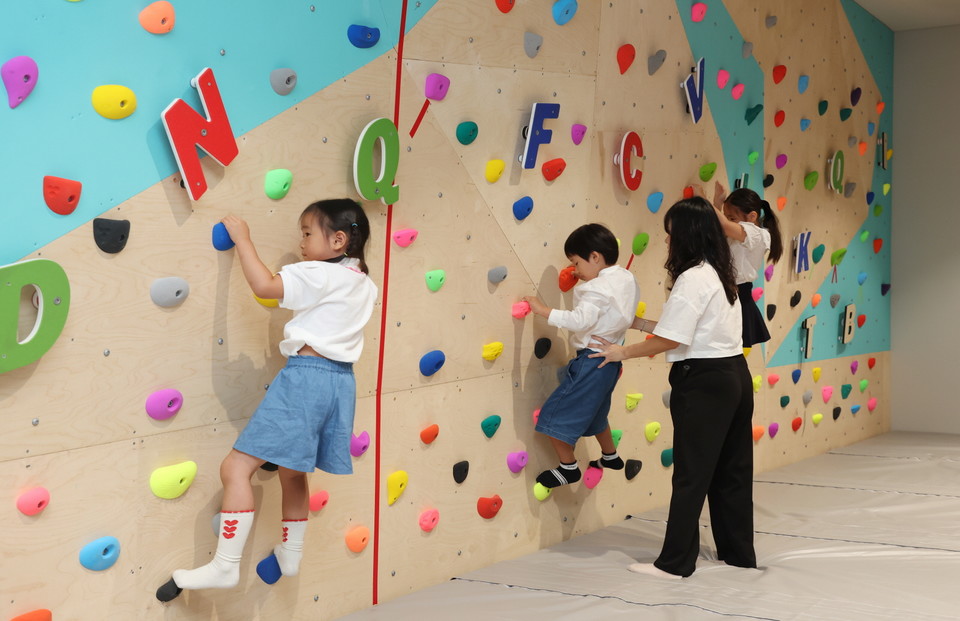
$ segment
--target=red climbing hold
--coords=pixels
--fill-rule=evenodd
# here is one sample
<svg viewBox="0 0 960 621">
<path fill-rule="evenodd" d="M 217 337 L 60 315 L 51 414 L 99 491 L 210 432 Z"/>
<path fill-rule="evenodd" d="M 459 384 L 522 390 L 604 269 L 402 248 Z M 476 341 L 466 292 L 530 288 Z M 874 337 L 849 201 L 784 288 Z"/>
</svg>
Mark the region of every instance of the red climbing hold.
<svg viewBox="0 0 960 621">
<path fill-rule="evenodd" d="M 774 123 L 776 127 L 780 127 L 784 123 L 785 119 L 785 112 L 782 110 L 780 110 L 775 113 L 774 119 Z"/>
<path fill-rule="evenodd" d="M 878 254 L 882 248 L 883 244 L 883 239 L 881 238 L 875 238 L 873 241 L 873 246 L 874 252 Z"/>
<path fill-rule="evenodd" d="M 491 519 L 496 516 L 502 506 L 502 499 L 498 494 L 491 497 L 482 497 L 478 499 L 477 506 L 478 513 L 485 519 Z"/>
<path fill-rule="evenodd" d="M 559 177 L 564 172 L 566 164 L 565 160 L 561 158 L 555 158 L 557 159 L 550 160 L 544 163 L 542 167 L 542 174 L 547 181 L 552 181 Z"/>
<path fill-rule="evenodd" d="M 501 12 L 505 14 L 510 12 L 514 8 L 515 0 L 496 0 L 496 6 Z"/>
<path fill-rule="evenodd" d="M 779 84 L 785 77 L 787 72 L 787 68 L 783 65 L 777 65 L 772 69 L 774 83 Z"/>
<path fill-rule="evenodd" d="M 567 292 L 577 283 L 578 278 L 575 274 L 575 266 L 569 266 L 560 271 L 559 277 L 559 287 L 562 292 Z"/>
<path fill-rule="evenodd" d="M 631 44 L 627 43 L 620 47 L 617 52 L 617 60 L 619 67 L 620 74 L 622 75 L 627 71 L 634 61 L 636 56 L 636 48 Z"/>
<path fill-rule="evenodd" d="M 44 176 L 43 183 L 43 193 L 45 202 L 50 209 L 59 215 L 70 215 L 76 208 L 81 195 L 82 184 L 78 181 L 51 176 Z"/>
</svg>

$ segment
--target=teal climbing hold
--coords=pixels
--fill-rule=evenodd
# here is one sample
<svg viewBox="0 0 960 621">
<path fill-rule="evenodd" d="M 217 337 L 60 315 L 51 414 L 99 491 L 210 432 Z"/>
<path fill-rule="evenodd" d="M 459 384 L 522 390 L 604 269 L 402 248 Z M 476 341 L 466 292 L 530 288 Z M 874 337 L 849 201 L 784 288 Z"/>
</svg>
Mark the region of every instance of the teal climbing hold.
<svg viewBox="0 0 960 621">
<path fill-rule="evenodd" d="M 780 397 L 780 405 L 783 409 L 784 408 L 790 403 L 790 397 L 786 395 Z"/>
<path fill-rule="evenodd" d="M 670 467 L 673 463 L 673 448 L 662 450 L 661 455 L 661 464 L 665 467 Z"/>
<path fill-rule="evenodd" d="M 458 142 L 463 145 L 469 145 L 478 137 L 478 127 L 476 123 L 471 121 L 465 121 L 458 124 L 456 131 L 456 135 Z"/>
<path fill-rule="evenodd" d="M 842 122 L 848 120 L 852 113 L 852 108 L 841 108 L 839 112 L 839 117 Z"/>
<path fill-rule="evenodd" d="M 745 119 L 747 124 L 750 125 L 757 117 L 763 109 L 763 104 L 758 104 L 754 106 L 747 109 L 745 113 Z"/>
<path fill-rule="evenodd" d="M 501 416 L 497 415 L 490 415 L 481 422 L 481 428 L 484 434 L 488 438 L 492 438 L 500 427 L 502 420 Z"/>
<path fill-rule="evenodd" d="M 822 116 L 827 112 L 829 105 L 827 101 L 825 100 L 821 100 L 818 105 L 818 111 L 820 116 Z"/>
<path fill-rule="evenodd" d="M 822 259 L 825 252 L 825 245 L 819 244 L 812 252 L 812 258 L 815 264 L 818 263 Z"/>
<path fill-rule="evenodd" d="M 841 394 L 843 399 L 846 399 L 850 394 L 852 390 L 852 385 L 850 384 L 843 384 L 841 387 Z"/>
</svg>

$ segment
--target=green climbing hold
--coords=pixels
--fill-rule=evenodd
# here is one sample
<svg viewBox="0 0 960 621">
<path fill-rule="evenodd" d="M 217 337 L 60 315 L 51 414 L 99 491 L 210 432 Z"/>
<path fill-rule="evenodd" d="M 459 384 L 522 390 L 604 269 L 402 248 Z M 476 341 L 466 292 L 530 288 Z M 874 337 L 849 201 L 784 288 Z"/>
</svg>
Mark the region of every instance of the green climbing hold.
<svg viewBox="0 0 960 621">
<path fill-rule="evenodd" d="M 481 428 L 484 434 L 488 438 L 492 438 L 495 434 L 501 425 L 502 419 L 499 415 L 491 415 L 483 420 L 481 423 Z"/>
<path fill-rule="evenodd" d="M 843 248 L 833 252 L 831 256 L 831 265 L 836 266 L 840 264 L 845 256 L 847 249 Z"/>
<path fill-rule="evenodd" d="M 818 171 L 813 171 L 804 176 L 804 187 L 808 190 L 812 190 L 816 185 L 818 181 L 819 175 Z"/>
<path fill-rule="evenodd" d="M 869 385 L 869 380 L 865 379 L 862 379 L 859 384 L 860 390 L 861 393 L 865 391 Z"/>
<path fill-rule="evenodd" d="M 475 140 L 478 134 L 478 127 L 476 123 L 471 121 L 466 121 L 459 124 L 456 129 L 456 136 L 458 141 L 463 145 L 469 145 Z"/>
<path fill-rule="evenodd" d="M 819 262 L 822 258 L 825 252 L 825 245 L 819 244 L 812 252 L 812 258 L 815 264 Z"/>
<path fill-rule="evenodd" d="M 818 111 L 820 116 L 823 116 L 826 112 L 828 108 L 828 102 L 825 100 L 821 100 L 818 105 Z"/>
<path fill-rule="evenodd" d="M 845 384 L 841 386 L 841 394 L 843 399 L 846 399 L 850 394 L 852 390 L 852 385 L 848 384 Z"/>
<path fill-rule="evenodd" d="M 757 117 L 763 109 L 763 104 L 758 104 L 754 106 L 747 109 L 745 113 L 745 119 L 747 124 L 750 125 Z"/>
<path fill-rule="evenodd" d="M 714 162 L 710 162 L 701 166 L 699 173 L 699 177 L 701 181 L 706 182 L 710 181 L 713 177 L 715 173 L 718 165 Z"/>
<path fill-rule="evenodd" d="M 867 230 L 866 230 L 862 232 L 860 236 L 860 240 L 861 242 L 865 242 L 869 239 L 870 235 L 869 231 Z"/>
<path fill-rule="evenodd" d="M 276 200 L 284 198 L 288 193 L 292 183 L 293 176 L 291 171 L 286 169 L 275 169 L 270 171 L 265 175 L 264 186 L 265 194 L 270 198 Z"/>
<path fill-rule="evenodd" d="M 750 165 L 755 165 L 759 158 L 759 152 L 757 151 L 753 151 L 748 154 L 747 160 Z"/>
<path fill-rule="evenodd" d="M 839 116 L 841 121 L 846 121 L 851 116 L 852 112 L 852 108 L 841 108 L 839 112 Z"/>
<path fill-rule="evenodd" d="M 670 467 L 673 463 L 673 448 L 662 450 L 661 455 L 661 464 L 665 467 Z"/>
<path fill-rule="evenodd" d="M 616 448 L 618 446 L 623 435 L 623 430 L 615 429 L 611 431 L 613 443 Z"/>
<path fill-rule="evenodd" d="M 438 291 L 443 285 L 445 281 L 445 271 L 441 269 L 437 269 L 426 273 L 425 277 L 428 288 L 434 292 Z"/>
<path fill-rule="evenodd" d="M 882 205 L 878 204 L 876 204 L 873 210 L 873 214 L 875 217 L 879 217 L 883 213 L 883 209 Z"/>
<path fill-rule="evenodd" d="M 634 255 L 639 255 L 643 253 L 649 244 L 649 234 L 643 232 L 636 235 L 633 240 L 632 251 Z"/>
</svg>

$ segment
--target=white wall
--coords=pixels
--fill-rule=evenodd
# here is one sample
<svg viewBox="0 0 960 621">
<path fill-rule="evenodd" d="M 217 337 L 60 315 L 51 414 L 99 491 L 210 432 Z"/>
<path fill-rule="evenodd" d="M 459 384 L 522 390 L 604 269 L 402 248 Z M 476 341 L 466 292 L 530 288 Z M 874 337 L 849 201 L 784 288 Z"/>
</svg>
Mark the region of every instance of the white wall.
<svg viewBox="0 0 960 621">
<path fill-rule="evenodd" d="M 960 205 L 956 183 L 960 169 L 960 127 L 957 104 L 960 94 L 954 62 L 960 52 L 960 27 L 941 28 L 898 32 L 895 36 L 894 88 L 893 185 L 896 196 L 893 217 L 892 278 L 892 429 L 960 434 L 960 413 L 954 402 L 960 346 Z"/>
</svg>

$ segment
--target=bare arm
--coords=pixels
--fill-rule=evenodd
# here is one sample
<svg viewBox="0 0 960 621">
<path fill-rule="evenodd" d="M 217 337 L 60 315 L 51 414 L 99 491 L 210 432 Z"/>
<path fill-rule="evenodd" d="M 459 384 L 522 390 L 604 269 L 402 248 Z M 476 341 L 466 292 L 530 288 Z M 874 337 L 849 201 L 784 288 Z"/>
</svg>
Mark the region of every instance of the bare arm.
<svg viewBox="0 0 960 621">
<path fill-rule="evenodd" d="M 635 329 L 652 334 L 657 325 L 657 321 L 636 317 L 630 327 L 631 329 Z"/>
<path fill-rule="evenodd" d="M 249 227 L 245 221 L 238 217 L 229 214 L 222 221 L 235 245 L 243 273 L 253 293 L 260 298 L 269 299 L 283 299 L 283 283 L 281 277 L 269 270 L 259 257 L 250 235 Z"/>
<path fill-rule="evenodd" d="M 600 351 L 589 355 L 589 358 L 601 357 L 605 359 L 598 367 L 603 367 L 609 362 L 614 362 L 636 357 L 651 356 L 673 349 L 679 346 L 677 342 L 655 335 L 643 341 L 625 346 L 616 345 L 600 337 L 594 335 L 590 347 L 600 348 Z"/>
<path fill-rule="evenodd" d="M 740 224 L 730 220 L 724 215 L 722 209 L 727 196 L 724 187 L 717 181 L 715 185 L 713 204 L 725 236 L 736 241 L 743 242 L 746 237 L 746 232 Z"/>
</svg>

